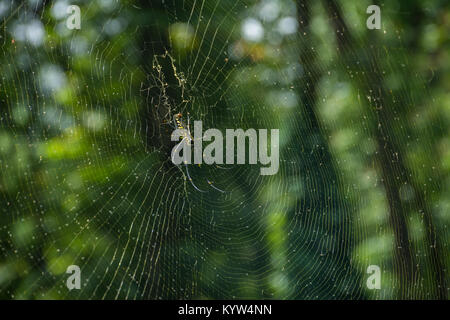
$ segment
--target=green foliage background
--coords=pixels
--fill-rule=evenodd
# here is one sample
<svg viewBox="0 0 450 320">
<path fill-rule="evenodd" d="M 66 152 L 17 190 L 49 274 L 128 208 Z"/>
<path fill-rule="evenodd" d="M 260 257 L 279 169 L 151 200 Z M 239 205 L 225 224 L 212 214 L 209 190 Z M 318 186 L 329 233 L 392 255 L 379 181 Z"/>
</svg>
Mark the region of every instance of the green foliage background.
<svg viewBox="0 0 450 320">
<path fill-rule="evenodd" d="M 0 297 L 4 299 L 335 299 L 447 299 L 449 288 L 450 152 L 449 45 L 450 12 L 447 0 L 383 1 L 197 0 L 135 1 L 128 0 L 54 1 L 0 1 L 1 50 L 0 113 Z M 270 177 L 259 177 L 259 167 L 237 166 L 223 170 L 204 166 L 190 168 L 194 183 L 208 192 L 198 192 L 186 178 L 186 171 L 171 164 L 170 116 L 179 112 L 212 128 L 280 128 L 280 173 Z M 66 267 L 73 264 L 82 267 L 82 290 L 66 289 Z M 367 8 L 371 3 L 381 6 L 382 30 L 366 29 Z M 369 290 L 366 285 L 368 265 L 381 266 L 382 290 Z M 81 30 L 69 30 L 66 26 L 68 4 L 81 6 Z M 256 25 L 264 30 L 264 37 L 251 40 L 244 25 Z M 292 32 L 279 26 L 284 18 L 296 27 Z M 227 192 L 214 191 L 206 179 Z"/>
</svg>

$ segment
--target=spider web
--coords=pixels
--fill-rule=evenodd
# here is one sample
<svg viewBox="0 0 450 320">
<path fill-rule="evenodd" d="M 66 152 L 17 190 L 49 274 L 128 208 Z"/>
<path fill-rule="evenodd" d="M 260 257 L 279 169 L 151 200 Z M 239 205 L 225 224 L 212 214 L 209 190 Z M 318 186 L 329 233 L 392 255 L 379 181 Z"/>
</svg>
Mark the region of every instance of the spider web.
<svg viewBox="0 0 450 320">
<path fill-rule="evenodd" d="M 278 17 L 261 19 L 266 30 L 274 30 L 282 18 L 296 17 L 296 7 L 293 1 L 249 1 L 199 0 L 136 2 L 104 1 L 73 1 L 81 7 L 82 30 L 68 30 L 65 25 L 67 1 L 33 1 L 2 3 L 2 62 L 0 140 L 2 221 L 0 247 L 0 294 L 7 298 L 172 299 L 205 298 L 307 298 L 358 298 L 366 295 L 362 275 L 370 262 L 358 264 L 353 261 L 357 241 L 369 240 L 368 223 L 356 218 L 359 206 L 364 206 L 363 193 L 344 181 L 331 161 L 323 126 L 316 122 L 308 107 L 315 95 L 309 90 L 310 80 L 317 80 L 330 69 L 324 61 L 313 65 L 314 49 L 304 47 L 300 41 L 314 36 L 310 25 L 300 35 L 283 32 L 268 34 L 269 41 L 248 41 L 243 36 L 242 23 L 255 23 L 266 5 L 277 3 Z M 221 168 L 214 166 L 189 166 L 192 184 L 183 168 L 174 166 L 170 160 L 172 126 L 168 125 L 177 112 L 192 120 L 202 120 L 204 128 L 281 129 L 280 170 L 275 176 L 259 176 L 259 166 L 238 165 Z M 79 265 L 82 273 L 81 289 L 69 291 L 65 285 L 68 265 Z M 380 297 L 389 297 L 393 291 L 387 288 Z M 352 197 L 344 197 L 342 191 L 351 189 Z M 319 87 L 322 97 L 333 94 Z M 207 181 L 227 192 L 217 192 Z M 361 131 L 371 131 L 370 126 L 362 124 Z M 207 192 L 197 192 L 192 183 Z"/>
</svg>

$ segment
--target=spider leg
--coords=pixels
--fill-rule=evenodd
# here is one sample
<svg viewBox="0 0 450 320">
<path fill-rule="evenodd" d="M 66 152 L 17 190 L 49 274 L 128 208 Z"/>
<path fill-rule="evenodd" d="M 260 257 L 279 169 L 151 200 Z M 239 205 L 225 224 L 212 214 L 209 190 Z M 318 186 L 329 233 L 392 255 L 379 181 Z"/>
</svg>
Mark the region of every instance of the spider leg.
<svg viewBox="0 0 450 320">
<path fill-rule="evenodd" d="M 217 166 L 218 169 L 225 170 L 230 170 L 233 168 L 231 167 L 227 168 L 225 167 L 219 166 L 221 165 L 214 164 L 216 168 Z"/>
<path fill-rule="evenodd" d="M 187 118 L 187 122 L 188 120 L 187 127 L 190 134 L 190 118 L 188 113 Z"/>
<path fill-rule="evenodd" d="M 175 148 L 172 153 L 171 158 L 172 163 L 174 163 L 174 158 L 173 158 L 176 152 L 178 152 L 178 150 L 182 144 L 184 140 L 184 138 Z"/>
<path fill-rule="evenodd" d="M 188 179 L 194 188 L 198 191 L 204 193 L 208 192 L 203 190 L 202 190 L 197 187 L 194 183 L 192 178 L 191 177 L 189 171 L 188 166 L 185 162 L 184 164 L 186 169 L 186 172 Z"/>
<path fill-rule="evenodd" d="M 184 161 L 183 163 L 186 169 L 186 172 L 187 178 L 190 182 L 193 187 L 198 191 L 204 193 L 208 192 L 203 190 L 202 190 L 197 187 L 193 181 L 193 180 L 190 175 L 187 163 Z M 177 146 L 172 154 L 172 162 L 174 162 L 173 160 L 173 156 L 181 145 L 182 145 L 183 141 L 188 138 L 184 138 L 178 146 Z M 183 172 L 180 167 L 181 166 L 177 166 L 182 172 Z"/>
<path fill-rule="evenodd" d="M 215 186 L 212 182 L 207 179 L 206 180 L 211 187 L 216 190 L 222 193 L 227 193 L 227 191 L 222 190 Z"/>
<path fill-rule="evenodd" d="M 174 154 L 182 144 L 184 142 L 191 146 L 192 142 L 197 140 L 191 136 L 190 125 L 190 118 L 188 113 L 187 118 L 187 124 L 186 128 L 185 128 L 187 132 L 186 136 L 182 139 L 182 141 L 176 148 L 173 153 Z M 185 165 L 187 178 L 190 182 L 193 187 L 198 191 L 204 193 L 208 192 L 203 190 L 202 190 L 196 186 L 190 174 L 187 162 L 182 163 Z M 214 185 L 210 180 L 206 179 L 208 183 L 213 189 L 222 193 L 227 193 L 226 191 L 222 190 Z M 232 168 L 225 168 L 217 165 L 215 166 L 221 169 L 228 170 Z M 205 137 L 203 137 L 198 140 L 200 140 L 204 138 Z M 172 161 L 173 163 L 173 159 L 172 157 Z M 181 171 L 182 171 L 180 167 L 179 167 Z M 175 123 L 175 118 L 174 121 Z"/>
</svg>

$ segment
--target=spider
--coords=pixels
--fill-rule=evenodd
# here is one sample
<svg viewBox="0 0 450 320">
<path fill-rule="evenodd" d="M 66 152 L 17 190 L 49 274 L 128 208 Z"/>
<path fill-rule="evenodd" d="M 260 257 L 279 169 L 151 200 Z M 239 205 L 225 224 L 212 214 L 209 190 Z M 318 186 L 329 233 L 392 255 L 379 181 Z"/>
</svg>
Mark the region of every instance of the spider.
<svg viewBox="0 0 450 320">
<path fill-rule="evenodd" d="M 178 113 L 173 116 L 173 121 L 172 126 L 176 129 L 184 130 L 185 134 L 182 138 L 182 140 L 177 146 L 177 148 L 181 147 L 183 142 L 187 143 L 188 145 L 192 145 L 192 141 L 195 141 L 194 137 L 191 134 L 189 113 L 187 119 L 187 126 L 183 120 L 183 113 Z M 191 177 L 189 170 L 187 161 L 184 161 L 183 165 L 184 164 L 186 172 L 185 177 L 187 176 L 187 180 L 189 180 L 192 186 L 199 192 L 206 193 L 207 191 L 201 189 L 196 185 Z M 205 180 L 211 188 L 222 193 L 226 193 L 226 191 L 222 190 L 214 185 L 213 182 L 208 179 Z M 177 166 L 184 175 L 184 173 L 179 164 Z M 226 169 L 218 166 L 216 166 L 222 169 Z"/>
</svg>

